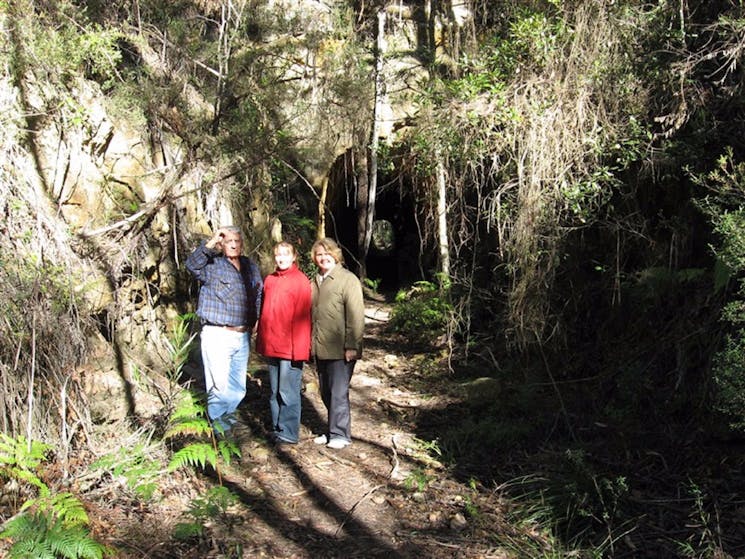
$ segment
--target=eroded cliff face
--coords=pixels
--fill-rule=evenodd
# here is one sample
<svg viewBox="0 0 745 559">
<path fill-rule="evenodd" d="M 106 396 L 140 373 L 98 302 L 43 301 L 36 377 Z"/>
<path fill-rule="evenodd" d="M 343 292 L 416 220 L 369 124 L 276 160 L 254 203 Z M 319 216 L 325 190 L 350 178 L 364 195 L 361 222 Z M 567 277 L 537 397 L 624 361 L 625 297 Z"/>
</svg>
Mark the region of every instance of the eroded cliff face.
<svg viewBox="0 0 745 559">
<path fill-rule="evenodd" d="M 31 236 L 20 250 L 55 245 L 46 257 L 62 260 L 82 314 L 95 318 L 96 328 L 90 331 L 89 358 L 74 373 L 86 389 L 93 415 L 100 420 L 157 412 L 173 365 L 168 340 L 179 315 L 194 309 L 196 290 L 182 264 L 186 256 L 215 226 L 240 224 L 248 234 L 248 249 L 268 273 L 271 265 L 271 246 L 281 235 L 282 226 L 266 193 L 272 188 L 271 166 L 253 153 L 230 153 L 220 142 L 220 107 L 212 92 L 198 89 L 177 70 L 196 61 L 171 48 L 165 37 L 159 51 L 154 37 L 122 26 L 122 43 L 137 52 L 136 69 L 162 88 L 170 88 L 170 94 L 126 103 L 96 82 L 81 75 L 49 81 L 26 60 L 27 72 L 8 64 L 2 78 L 2 109 L 14 117 L 2 132 L 4 151 L 2 185 L 6 213 L 17 196 L 26 208 L 5 231 L 20 231 L 24 219 L 45 223 L 43 228 L 28 224 Z M 266 3 L 255 8 L 273 23 L 252 39 L 225 53 L 224 67 L 210 70 L 222 72 L 235 104 L 257 88 L 263 73 L 272 75 L 271 106 L 259 107 L 264 122 L 282 123 L 281 133 L 291 138 L 288 162 L 313 201 L 337 159 L 349 150 L 368 145 L 375 98 L 375 41 L 359 40 L 350 48 L 350 9 L 347 2 L 304 0 Z M 420 7 L 402 5 L 386 13 L 381 70 L 384 88 L 378 90 L 377 134 L 383 142 L 392 142 L 417 114 L 417 93 L 428 74 L 418 54 L 424 26 L 431 28 Z M 1 23 L 7 31 L 18 23 L 6 16 Z M 19 60 L 25 45 L 15 44 Z M 259 136 L 259 130 L 245 130 L 245 134 Z M 130 94 L 137 83 L 126 84 Z"/>
<path fill-rule="evenodd" d="M 112 419 L 133 413 L 151 414 L 160 405 L 151 386 L 140 385 L 146 372 L 162 379 L 170 363 L 166 340 L 179 314 L 189 310 L 189 288 L 182 271 L 183 247 L 209 232 L 208 222 L 233 219 L 229 201 L 205 188 L 209 205 L 199 185 L 205 170 L 185 163 L 183 142 L 174 134 L 160 135 L 157 141 L 122 115 L 115 116 L 107 107 L 106 97 L 94 82 L 80 80 L 65 94 L 64 101 L 74 104 L 78 118 L 49 114 L 50 88 L 33 80 L 26 80 L 23 99 L 16 97 L 18 113 L 45 115 L 34 120 L 29 135 L 17 134 L 16 147 L 5 160 L 13 169 L 12 193 L 22 193 L 29 208 L 27 217 L 46 224 L 38 230 L 28 223 L 32 237 L 26 250 L 38 249 L 61 266 L 68 276 L 81 313 L 94 318 L 99 327 L 90 332 L 89 347 L 91 360 L 79 369 L 80 379 L 87 390 L 93 418 Z"/>
</svg>

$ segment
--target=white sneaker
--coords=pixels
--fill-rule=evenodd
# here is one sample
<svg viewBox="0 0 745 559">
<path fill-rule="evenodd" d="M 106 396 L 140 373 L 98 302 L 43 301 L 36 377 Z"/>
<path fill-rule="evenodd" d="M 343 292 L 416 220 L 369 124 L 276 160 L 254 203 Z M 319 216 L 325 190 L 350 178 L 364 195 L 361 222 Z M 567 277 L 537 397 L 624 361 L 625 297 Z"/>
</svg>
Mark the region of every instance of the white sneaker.
<svg viewBox="0 0 745 559">
<path fill-rule="evenodd" d="M 325 434 L 317 436 L 313 440 L 314 444 L 324 445 L 328 443 L 328 439 L 326 435 Z"/>
<path fill-rule="evenodd" d="M 342 449 L 351 444 L 351 442 L 343 439 L 338 438 L 334 438 L 327 443 L 326 447 L 333 449 Z"/>
</svg>

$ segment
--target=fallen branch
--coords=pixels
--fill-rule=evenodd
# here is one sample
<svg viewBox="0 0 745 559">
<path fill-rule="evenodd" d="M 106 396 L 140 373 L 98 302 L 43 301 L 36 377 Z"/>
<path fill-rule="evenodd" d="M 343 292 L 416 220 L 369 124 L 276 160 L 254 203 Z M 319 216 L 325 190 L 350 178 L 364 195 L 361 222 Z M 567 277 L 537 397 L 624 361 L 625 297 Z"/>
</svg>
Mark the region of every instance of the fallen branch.
<svg viewBox="0 0 745 559">
<path fill-rule="evenodd" d="M 336 538 L 348 520 L 352 515 L 357 507 L 367 498 L 384 485 L 377 485 L 368 491 L 350 508 L 345 517 L 335 532 L 334 537 Z"/>
<path fill-rule="evenodd" d="M 395 433 L 392 437 L 392 442 L 391 446 L 393 454 L 393 466 L 389 475 L 389 479 L 393 479 L 398 473 L 400 463 L 398 457 L 396 446 L 396 437 Z"/>
</svg>

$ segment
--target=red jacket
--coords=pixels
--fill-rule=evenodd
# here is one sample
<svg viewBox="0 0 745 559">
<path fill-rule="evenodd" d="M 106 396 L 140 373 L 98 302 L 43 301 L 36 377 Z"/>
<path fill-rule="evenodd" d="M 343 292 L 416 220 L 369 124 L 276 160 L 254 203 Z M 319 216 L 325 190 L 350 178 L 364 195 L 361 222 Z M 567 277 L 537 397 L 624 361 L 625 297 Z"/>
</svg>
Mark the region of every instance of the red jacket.
<svg viewBox="0 0 745 559">
<path fill-rule="evenodd" d="M 265 278 L 261 313 L 258 323 L 256 350 L 264 356 L 298 361 L 308 361 L 310 356 L 311 326 L 311 288 L 309 278 L 293 264 L 288 270 L 277 270 Z"/>
</svg>

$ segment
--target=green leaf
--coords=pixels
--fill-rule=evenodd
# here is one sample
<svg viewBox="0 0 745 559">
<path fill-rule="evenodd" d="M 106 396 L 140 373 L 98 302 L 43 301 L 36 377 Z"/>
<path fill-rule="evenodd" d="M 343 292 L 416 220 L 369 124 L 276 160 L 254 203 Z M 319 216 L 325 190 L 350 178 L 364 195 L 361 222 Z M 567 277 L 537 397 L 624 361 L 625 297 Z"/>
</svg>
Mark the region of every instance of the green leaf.
<svg viewBox="0 0 745 559">
<path fill-rule="evenodd" d="M 188 465 L 193 466 L 199 466 L 203 468 L 209 463 L 212 467 L 216 467 L 217 457 L 217 453 L 210 443 L 193 443 L 181 449 L 175 453 L 170 462 L 168 468 L 171 472 Z"/>
</svg>

